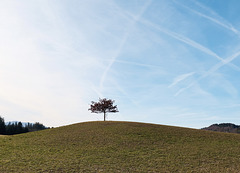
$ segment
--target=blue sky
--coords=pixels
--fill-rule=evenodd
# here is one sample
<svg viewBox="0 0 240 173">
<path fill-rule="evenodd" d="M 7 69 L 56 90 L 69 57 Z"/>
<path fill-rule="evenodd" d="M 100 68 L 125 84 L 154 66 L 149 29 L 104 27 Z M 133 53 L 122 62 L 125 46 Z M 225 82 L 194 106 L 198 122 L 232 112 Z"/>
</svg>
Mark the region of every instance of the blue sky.
<svg viewBox="0 0 240 173">
<path fill-rule="evenodd" d="M 104 116 L 96 114 L 91 114 L 88 110 L 91 101 L 97 101 L 99 97 L 111 98 L 115 100 L 120 112 L 108 115 L 108 120 L 135 121 L 196 128 L 208 126 L 214 123 L 228 122 L 240 124 L 240 17 L 240 1 L 236 0 L 130 0 L 20 0 L 0 0 L 0 114 L 8 121 L 17 120 L 34 122 L 38 121 L 48 126 L 60 126 L 79 122 L 101 120 Z"/>
</svg>

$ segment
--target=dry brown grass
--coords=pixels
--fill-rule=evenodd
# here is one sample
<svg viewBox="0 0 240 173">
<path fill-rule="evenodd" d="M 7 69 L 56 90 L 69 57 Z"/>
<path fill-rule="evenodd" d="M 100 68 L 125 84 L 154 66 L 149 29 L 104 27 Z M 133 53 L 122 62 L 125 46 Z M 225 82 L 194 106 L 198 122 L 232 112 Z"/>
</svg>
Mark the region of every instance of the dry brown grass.
<svg viewBox="0 0 240 173">
<path fill-rule="evenodd" d="M 12 136 L 7 136 L 0 139 L 0 172 L 239 172 L 240 168 L 240 135 L 236 134 L 230 134 L 183 128 L 140 123 L 120 122 L 87 122 L 53 129 Z"/>
</svg>

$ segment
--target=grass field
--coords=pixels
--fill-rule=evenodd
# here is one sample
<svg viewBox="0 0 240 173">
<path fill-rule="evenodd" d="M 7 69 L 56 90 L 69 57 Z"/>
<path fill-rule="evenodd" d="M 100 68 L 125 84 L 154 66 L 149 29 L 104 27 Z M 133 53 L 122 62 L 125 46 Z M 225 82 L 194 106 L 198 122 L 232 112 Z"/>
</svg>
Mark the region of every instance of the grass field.
<svg viewBox="0 0 240 173">
<path fill-rule="evenodd" d="M 239 172 L 240 168 L 240 134 L 230 134 L 176 127 L 140 123 L 122 122 L 87 122 L 63 127 L 28 133 L 19 135 L 0 137 L 0 172 Z"/>
</svg>

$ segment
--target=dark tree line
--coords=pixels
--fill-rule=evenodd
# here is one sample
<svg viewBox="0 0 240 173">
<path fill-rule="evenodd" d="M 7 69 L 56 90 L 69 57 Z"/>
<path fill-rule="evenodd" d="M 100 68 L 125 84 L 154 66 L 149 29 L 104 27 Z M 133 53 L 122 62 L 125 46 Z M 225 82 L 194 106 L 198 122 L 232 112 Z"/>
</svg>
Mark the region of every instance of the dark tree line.
<svg viewBox="0 0 240 173">
<path fill-rule="evenodd" d="M 3 135 L 11 135 L 25 133 L 35 131 L 47 129 L 47 127 L 46 127 L 42 124 L 38 122 L 34 123 L 28 123 L 23 125 L 22 122 L 6 123 L 5 124 L 4 117 L 3 119 L 0 115 L 0 134 Z"/>
<path fill-rule="evenodd" d="M 46 127 L 42 124 L 38 122 L 34 123 L 28 123 L 24 126 L 27 128 L 28 128 L 29 132 L 41 130 L 48 129 L 48 127 Z"/>
<path fill-rule="evenodd" d="M 24 133 L 29 132 L 28 128 L 23 126 L 21 122 L 13 122 L 15 123 L 11 123 L 5 124 L 5 133 L 3 130 L 2 134 L 5 135 L 11 135 Z"/>
</svg>

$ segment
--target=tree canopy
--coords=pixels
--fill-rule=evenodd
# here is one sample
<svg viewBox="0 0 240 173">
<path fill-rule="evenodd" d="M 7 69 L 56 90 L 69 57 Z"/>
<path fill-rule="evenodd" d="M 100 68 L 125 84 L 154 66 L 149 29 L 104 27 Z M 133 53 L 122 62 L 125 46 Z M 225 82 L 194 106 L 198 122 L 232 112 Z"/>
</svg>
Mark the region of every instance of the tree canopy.
<svg viewBox="0 0 240 173">
<path fill-rule="evenodd" d="M 103 98 L 102 100 L 100 97 L 98 102 L 96 102 L 92 101 L 89 109 L 87 109 L 91 111 L 91 113 L 104 113 L 104 122 L 106 119 L 106 114 L 109 113 L 114 113 L 119 112 L 117 106 L 118 105 L 113 105 L 115 101 L 110 99 Z"/>
</svg>

